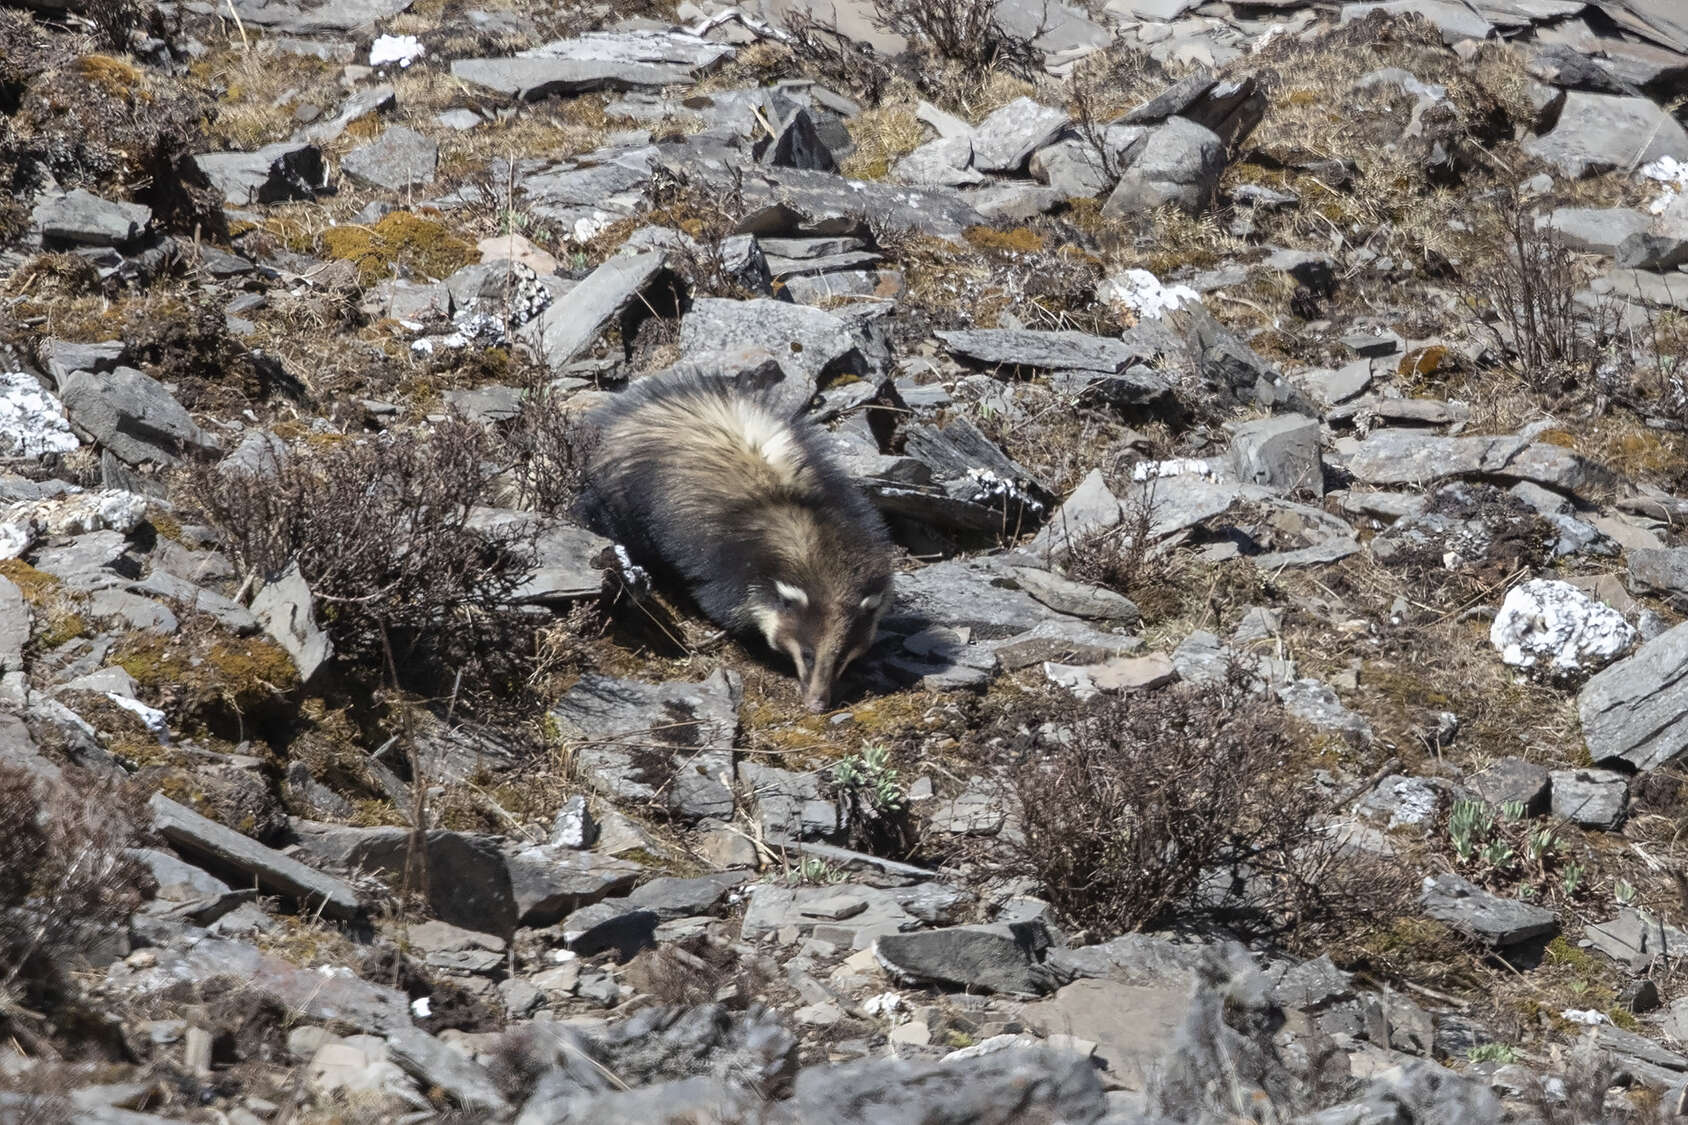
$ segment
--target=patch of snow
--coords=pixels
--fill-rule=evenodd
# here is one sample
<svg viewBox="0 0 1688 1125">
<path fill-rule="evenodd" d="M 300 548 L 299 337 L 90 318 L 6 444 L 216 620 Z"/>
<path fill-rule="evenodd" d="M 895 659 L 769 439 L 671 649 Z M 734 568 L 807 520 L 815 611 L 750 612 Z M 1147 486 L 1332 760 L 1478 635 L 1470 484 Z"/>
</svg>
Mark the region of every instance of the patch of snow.
<svg viewBox="0 0 1688 1125">
<path fill-rule="evenodd" d="M 1107 278 L 1098 285 L 1097 298 L 1105 303 L 1123 305 L 1143 319 L 1154 320 L 1189 303 L 1200 303 L 1199 293 L 1187 285 L 1164 286 L 1150 271 L 1140 269 L 1128 269 Z"/>
<path fill-rule="evenodd" d="M 1204 459 L 1177 458 L 1163 461 L 1148 461 L 1138 462 L 1133 468 L 1133 482 L 1144 482 L 1162 477 L 1168 477 L 1186 475 L 1198 475 L 1212 478 L 1216 475 L 1210 463 Z"/>
<path fill-rule="evenodd" d="M 431 1014 L 430 997 L 424 996 L 413 1000 L 410 1006 L 414 1019 L 427 1019 Z"/>
<path fill-rule="evenodd" d="M 1661 214 L 1674 202 L 1678 195 L 1688 193 L 1688 163 L 1671 156 L 1665 156 L 1639 168 L 1641 177 L 1662 183 L 1664 191 L 1648 205 L 1648 211 L 1655 215 Z"/>
<path fill-rule="evenodd" d="M 425 49 L 416 36 L 410 35 L 391 35 L 383 34 L 375 39 L 370 48 L 369 66 L 376 67 L 396 62 L 402 68 L 408 67 L 411 63 L 425 54 Z"/>
<path fill-rule="evenodd" d="M 1537 579 L 1517 585 L 1508 594 L 1491 627 L 1490 639 L 1505 664 L 1528 669 L 1549 661 L 1556 673 L 1598 668 L 1624 652 L 1637 638 L 1637 634 L 1619 612 L 1563 581 Z"/>
<path fill-rule="evenodd" d="M 0 371 L 0 456 L 29 458 L 75 450 L 80 443 L 72 431 L 58 399 L 46 390 L 34 376 L 22 371 Z"/>
<path fill-rule="evenodd" d="M 1044 505 L 1032 497 L 1019 482 L 1003 477 L 990 469 L 970 468 L 967 472 L 968 479 L 974 483 L 975 489 L 969 500 L 974 503 L 985 503 L 997 497 L 1002 497 L 1034 511 L 1042 512 Z"/>
<path fill-rule="evenodd" d="M 897 1012 L 902 1006 L 902 998 L 897 992 L 887 991 L 867 998 L 862 1004 L 863 1010 L 870 1016 L 886 1015 Z"/>
<path fill-rule="evenodd" d="M 1607 1022 L 1608 1018 L 1605 1014 L 1597 1010 L 1567 1009 L 1561 1012 L 1561 1017 L 1570 1022 L 1588 1026 L 1597 1026 Z"/>
<path fill-rule="evenodd" d="M 167 718 L 164 712 L 146 705 L 131 697 L 116 692 L 106 691 L 105 695 L 118 706 L 139 716 L 153 735 L 164 745 L 169 745 L 169 735 Z"/>
</svg>

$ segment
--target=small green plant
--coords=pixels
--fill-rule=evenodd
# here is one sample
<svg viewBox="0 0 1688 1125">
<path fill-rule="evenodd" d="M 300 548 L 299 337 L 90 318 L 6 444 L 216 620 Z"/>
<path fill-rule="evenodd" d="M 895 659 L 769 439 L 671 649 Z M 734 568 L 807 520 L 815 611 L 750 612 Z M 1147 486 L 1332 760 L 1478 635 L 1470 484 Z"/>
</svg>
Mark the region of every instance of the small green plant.
<svg viewBox="0 0 1688 1125">
<path fill-rule="evenodd" d="M 817 857 L 809 856 L 802 859 L 796 867 L 788 869 L 786 876 L 787 882 L 792 885 L 805 886 L 815 886 L 833 884 L 843 881 L 846 875 L 826 861 Z"/>
<path fill-rule="evenodd" d="M 1453 848 L 1460 861 L 1468 863 L 1477 857 L 1485 841 L 1494 829 L 1494 819 L 1492 810 L 1485 802 L 1478 800 L 1462 800 L 1455 803 L 1450 813 L 1448 828 Z"/>
<path fill-rule="evenodd" d="M 1506 1044 L 1492 1042 L 1478 1045 L 1469 1049 L 1466 1056 L 1471 1063 L 1480 1063 L 1491 1062 L 1501 1064 L 1510 1064 L 1518 1061 L 1520 1055 L 1516 1048 Z"/>
<path fill-rule="evenodd" d="M 1614 883 L 1613 892 L 1614 898 L 1619 905 L 1628 906 L 1634 902 L 1638 894 L 1637 888 L 1626 880 L 1620 878 Z"/>
<path fill-rule="evenodd" d="M 1583 865 L 1571 862 L 1562 870 L 1561 884 L 1564 895 L 1568 898 L 1574 897 L 1581 885 L 1586 870 Z"/>
<path fill-rule="evenodd" d="M 906 796 L 900 783 L 899 771 L 890 764 L 890 750 L 882 745 L 868 743 L 859 754 L 849 756 L 835 764 L 833 771 L 833 781 L 841 789 L 863 798 L 875 809 L 885 813 L 899 813 L 906 803 Z"/>
</svg>

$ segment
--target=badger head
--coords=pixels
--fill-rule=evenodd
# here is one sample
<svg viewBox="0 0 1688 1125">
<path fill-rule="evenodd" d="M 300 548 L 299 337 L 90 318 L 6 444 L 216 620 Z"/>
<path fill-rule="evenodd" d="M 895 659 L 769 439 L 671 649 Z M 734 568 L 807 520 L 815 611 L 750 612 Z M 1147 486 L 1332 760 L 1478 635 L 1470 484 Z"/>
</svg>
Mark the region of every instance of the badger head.
<svg viewBox="0 0 1688 1125">
<path fill-rule="evenodd" d="M 808 711 L 819 713 L 828 710 L 837 681 L 848 666 L 870 648 L 875 640 L 879 620 L 890 598 L 890 574 L 827 575 L 811 572 L 803 575 L 789 574 L 771 579 L 757 588 L 756 623 L 771 648 L 793 660 Z"/>
</svg>

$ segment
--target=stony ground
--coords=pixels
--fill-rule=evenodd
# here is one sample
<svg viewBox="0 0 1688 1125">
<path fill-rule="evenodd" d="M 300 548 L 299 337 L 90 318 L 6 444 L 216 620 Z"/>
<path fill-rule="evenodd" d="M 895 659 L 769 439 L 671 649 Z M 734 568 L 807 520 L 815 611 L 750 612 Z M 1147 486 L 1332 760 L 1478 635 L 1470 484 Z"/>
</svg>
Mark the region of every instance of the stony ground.
<svg viewBox="0 0 1688 1125">
<path fill-rule="evenodd" d="M 0 10 L 0 1094 L 5 1122 L 1187 1122 L 1624 1122 L 1676 1117 L 1688 1094 L 1688 843 L 1688 544 L 1688 385 L 1688 23 L 1668 0 L 1113 1 L 1090 8 L 984 0 L 604 4 L 76 0 Z M 580 415 L 633 379 L 720 373 L 821 425 L 900 543 L 897 601 L 831 714 L 805 714 L 788 667 L 713 628 L 570 514 L 594 438 Z"/>
</svg>

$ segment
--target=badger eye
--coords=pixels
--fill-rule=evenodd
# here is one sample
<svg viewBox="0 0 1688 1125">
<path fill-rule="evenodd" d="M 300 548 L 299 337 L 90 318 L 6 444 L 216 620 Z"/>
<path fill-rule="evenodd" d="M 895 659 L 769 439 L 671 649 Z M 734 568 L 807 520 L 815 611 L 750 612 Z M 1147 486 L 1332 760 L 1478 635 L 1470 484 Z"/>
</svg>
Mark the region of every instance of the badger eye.
<svg viewBox="0 0 1688 1125">
<path fill-rule="evenodd" d="M 805 607 L 810 603 L 805 591 L 800 587 L 783 582 L 775 581 L 774 586 L 775 592 L 786 606 Z"/>
</svg>

